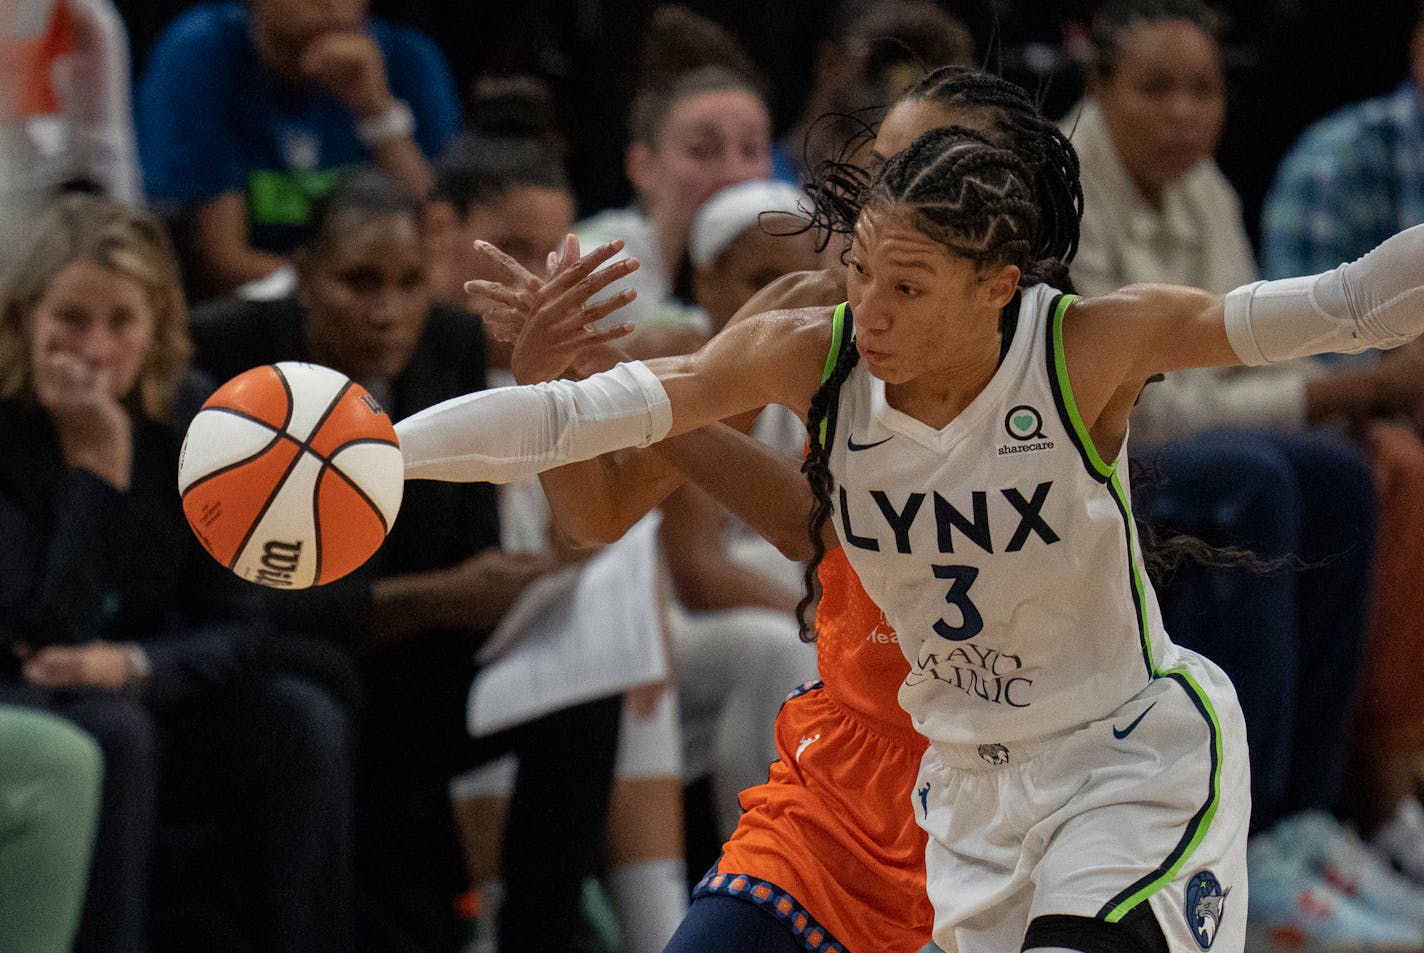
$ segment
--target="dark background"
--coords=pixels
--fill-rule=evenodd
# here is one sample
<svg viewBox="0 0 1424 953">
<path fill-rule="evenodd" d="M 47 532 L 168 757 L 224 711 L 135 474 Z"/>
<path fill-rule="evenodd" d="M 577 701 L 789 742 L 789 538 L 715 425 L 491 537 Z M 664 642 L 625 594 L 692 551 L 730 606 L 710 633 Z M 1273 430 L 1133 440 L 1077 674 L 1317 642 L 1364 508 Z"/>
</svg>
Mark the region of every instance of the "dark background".
<svg viewBox="0 0 1424 953">
<path fill-rule="evenodd" d="M 1419 0 L 1236 0 L 1215 3 L 1228 21 L 1224 41 L 1230 85 L 1229 117 L 1218 161 L 1242 197 L 1248 228 L 1255 238 L 1261 202 L 1279 158 L 1308 123 L 1345 103 L 1391 91 L 1405 75 L 1407 39 Z M 560 96 L 563 126 L 572 146 L 571 160 L 583 215 L 628 201 L 622 173 L 623 119 L 642 26 L 656 1 L 640 0 L 373 0 L 372 13 L 422 28 L 443 48 L 462 91 L 479 75 L 532 71 L 549 79 Z M 1091 7 L 1089 0 L 941 0 L 941 5 L 964 21 L 975 35 L 983 64 L 998 70 L 1040 95 L 1046 113 L 1057 116 L 1075 99 L 1082 85 L 1077 64 L 1064 52 L 1080 34 Z M 726 25 L 740 37 L 768 77 L 777 132 L 789 125 L 804 96 L 816 45 L 833 4 L 826 0 L 685 0 L 685 5 Z M 192 0 L 115 0 L 130 32 L 136 71 L 163 25 Z"/>
</svg>

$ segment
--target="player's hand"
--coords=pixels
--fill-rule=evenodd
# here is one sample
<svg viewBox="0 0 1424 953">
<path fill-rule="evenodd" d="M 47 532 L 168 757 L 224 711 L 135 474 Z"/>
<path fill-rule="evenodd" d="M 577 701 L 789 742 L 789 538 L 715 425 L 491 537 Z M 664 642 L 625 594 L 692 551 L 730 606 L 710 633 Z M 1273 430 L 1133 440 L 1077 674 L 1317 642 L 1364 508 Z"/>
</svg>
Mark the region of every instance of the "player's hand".
<svg viewBox="0 0 1424 953">
<path fill-rule="evenodd" d="M 94 642 L 83 645 L 73 646 L 48 646 L 35 651 L 21 651 L 23 677 L 30 683 L 49 688 L 64 689 L 98 688 L 119 689 L 128 684 L 131 674 L 127 649 L 119 645 L 106 642 Z"/>
<path fill-rule="evenodd" d="M 394 98 L 389 88 L 382 52 L 374 37 L 362 31 L 334 31 L 319 35 L 306 46 L 300 58 L 300 68 L 306 77 L 328 88 L 348 104 L 358 117 L 363 119 L 379 117 L 391 106 Z"/>
<path fill-rule="evenodd" d="M 556 379 L 590 354 L 607 355 L 598 350 L 633 331 L 630 323 L 600 327 L 598 322 L 635 299 L 636 289 L 625 289 L 596 302 L 589 299 L 640 267 L 637 259 L 625 258 L 602 267 L 623 248 L 623 242 L 615 240 L 579 257 L 577 242 L 570 236 L 558 261 L 551 263 L 551 274 L 541 280 L 490 243 L 475 242 L 475 250 L 489 265 L 491 273 L 504 276 L 500 280 L 478 279 L 466 283 L 465 289 L 484 316 L 492 336 L 514 342 L 511 369 L 520 384 Z"/>
</svg>

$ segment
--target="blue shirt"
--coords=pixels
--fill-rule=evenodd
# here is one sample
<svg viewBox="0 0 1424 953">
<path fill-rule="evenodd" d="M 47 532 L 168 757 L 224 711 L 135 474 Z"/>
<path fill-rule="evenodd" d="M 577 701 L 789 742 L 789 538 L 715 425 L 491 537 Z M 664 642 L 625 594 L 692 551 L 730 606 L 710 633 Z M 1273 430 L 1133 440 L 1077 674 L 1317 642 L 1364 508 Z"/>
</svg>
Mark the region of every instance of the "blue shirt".
<svg viewBox="0 0 1424 953">
<path fill-rule="evenodd" d="M 245 195 L 252 247 L 282 253 L 299 243 L 312 200 L 324 192 L 342 170 L 371 160 L 370 152 L 357 136 L 357 117 L 337 95 L 322 88 L 292 87 L 268 70 L 258 59 L 246 5 L 225 1 L 193 8 L 172 21 L 156 42 L 136 96 L 136 127 L 145 189 L 150 201 L 169 214 L 180 214 L 233 191 Z M 424 154 L 432 160 L 460 129 L 460 102 L 448 64 L 434 42 L 416 30 L 370 18 L 366 26 L 382 51 L 391 92 L 408 103 L 416 120 L 414 138 Z"/>
<path fill-rule="evenodd" d="M 1361 255 L 1401 229 L 1424 221 L 1424 119 L 1417 87 L 1406 81 L 1391 95 L 1348 105 L 1308 128 L 1282 161 L 1264 204 L 1261 241 L 1264 274 L 1271 279 L 1323 272 Z"/>
</svg>

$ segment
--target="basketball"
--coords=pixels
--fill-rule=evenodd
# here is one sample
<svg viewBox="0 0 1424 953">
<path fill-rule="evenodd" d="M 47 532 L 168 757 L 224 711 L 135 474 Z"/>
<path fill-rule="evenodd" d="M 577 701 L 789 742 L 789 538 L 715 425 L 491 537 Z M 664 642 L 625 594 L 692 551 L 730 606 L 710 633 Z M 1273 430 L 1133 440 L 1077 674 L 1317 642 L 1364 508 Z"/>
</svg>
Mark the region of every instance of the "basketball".
<svg viewBox="0 0 1424 953">
<path fill-rule="evenodd" d="M 253 368 L 229 380 L 206 401 L 187 429 L 179 461 L 179 490 L 186 519 L 206 550 L 218 561 L 244 579 L 273 588 L 298 589 L 330 583 L 362 565 L 380 546 L 396 518 L 404 489 L 404 468 L 392 420 L 365 389 L 333 369 L 306 363 L 284 362 Z"/>
</svg>

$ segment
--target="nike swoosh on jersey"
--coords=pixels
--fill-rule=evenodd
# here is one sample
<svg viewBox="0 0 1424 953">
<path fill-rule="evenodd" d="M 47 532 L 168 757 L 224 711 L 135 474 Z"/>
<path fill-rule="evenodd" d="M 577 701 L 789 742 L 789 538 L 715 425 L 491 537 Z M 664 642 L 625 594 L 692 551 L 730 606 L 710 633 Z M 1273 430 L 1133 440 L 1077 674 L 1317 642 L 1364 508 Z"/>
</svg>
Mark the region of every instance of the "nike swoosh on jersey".
<svg viewBox="0 0 1424 953">
<path fill-rule="evenodd" d="M 881 440 L 865 444 L 860 444 L 855 442 L 852 436 L 848 434 L 846 446 L 849 451 L 856 452 L 866 450 L 880 445 L 889 441 L 895 435 L 892 435 Z"/>
<path fill-rule="evenodd" d="M 1113 725 L 1112 732 L 1115 738 L 1119 740 L 1124 739 L 1131 734 L 1153 708 L 1157 702 L 1154 701 L 1148 708 L 1143 711 L 1131 722 L 1122 730 Z"/>
</svg>

